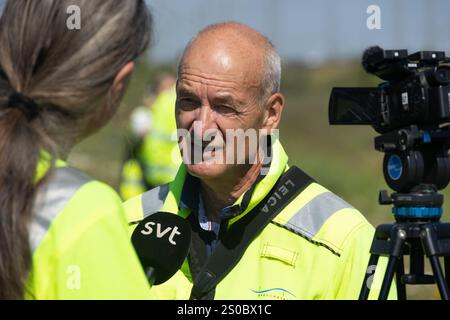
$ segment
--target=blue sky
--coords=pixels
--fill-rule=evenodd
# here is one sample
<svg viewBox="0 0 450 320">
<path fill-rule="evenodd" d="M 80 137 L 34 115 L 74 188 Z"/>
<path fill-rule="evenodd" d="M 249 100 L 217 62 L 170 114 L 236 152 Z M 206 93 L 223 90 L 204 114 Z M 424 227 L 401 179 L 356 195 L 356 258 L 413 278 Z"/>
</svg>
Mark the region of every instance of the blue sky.
<svg viewBox="0 0 450 320">
<path fill-rule="evenodd" d="M 284 0 L 150 0 L 146 2 L 152 7 L 156 23 L 155 42 L 151 55 L 157 61 L 170 61 L 178 58 L 183 47 L 198 30 L 211 23 L 227 20 L 236 20 L 247 24 L 266 34 L 274 42 L 284 60 L 301 60 L 318 61 L 331 58 L 343 59 L 359 57 L 365 48 L 372 45 L 379 45 L 389 48 L 406 48 L 412 51 L 421 49 L 450 51 L 450 1 L 445 0 Z M 369 5 L 378 5 L 381 10 L 381 30 L 369 30 L 365 24 L 369 16 L 366 12 Z"/>
<path fill-rule="evenodd" d="M 222 21 L 233 20 L 245 23 L 266 34 L 276 46 L 284 61 L 291 60 L 300 60 L 310 62 L 318 62 L 328 59 L 345 59 L 359 57 L 365 48 L 372 45 L 379 45 L 386 48 L 405 48 L 411 51 L 424 50 L 443 50 L 450 54 L 450 0 L 445 0 L 146 0 L 153 12 L 155 19 L 155 36 L 151 56 L 154 62 L 172 62 L 177 60 L 185 44 L 202 28 L 209 24 Z M 369 30 L 365 24 L 369 15 L 365 12 L 369 5 L 378 5 L 381 10 L 381 30 Z"/>
</svg>

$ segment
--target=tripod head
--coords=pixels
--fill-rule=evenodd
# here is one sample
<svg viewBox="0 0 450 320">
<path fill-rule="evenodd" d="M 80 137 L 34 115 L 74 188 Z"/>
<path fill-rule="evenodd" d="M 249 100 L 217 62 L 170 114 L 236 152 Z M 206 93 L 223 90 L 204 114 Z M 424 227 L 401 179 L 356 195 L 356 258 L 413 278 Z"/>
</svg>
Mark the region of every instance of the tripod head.
<svg viewBox="0 0 450 320">
<path fill-rule="evenodd" d="M 393 213 L 397 221 L 428 221 L 439 220 L 442 214 L 443 195 L 437 192 L 443 189 L 450 183 L 450 158 L 449 154 L 450 140 L 450 125 L 440 127 L 436 126 L 419 127 L 415 124 L 410 126 L 389 132 L 375 138 L 375 149 L 385 154 L 383 164 L 384 177 L 388 185 L 396 192 L 389 196 L 387 191 L 380 191 L 379 204 L 388 205 L 394 204 Z"/>
<path fill-rule="evenodd" d="M 441 126 L 437 125 L 429 126 L 409 125 L 409 126 L 385 133 L 375 138 L 375 149 L 384 153 L 383 170 L 385 181 L 395 192 L 389 196 L 387 191 L 381 191 L 379 197 L 380 205 L 393 205 L 392 212 L 397 223 L 378 226 L 372 245 L 369 266 L 376 264 L 380 255 L 385 255 L 389 256 L 388 264 L 381 289 L 379 299 L 386 299 L 395 273 L 399 299 L 406 299 L 406 284 L 432 284 L 437 283 L 442 299 L 450 300 L 450 257 L 446 257 L 450 252 L 450 224 L 439 222 L 442 215 L 443 195 L 437 192 L 446 188 L 450 181 L 450 158 L 449 154 L 450 140 L 450 125 Z M 428 256 L 434 275 L 425 274 L 424 255 Z M 403 255 L 410 255 L 410 267 L 409 274 L 405 274 Z M 360 299 L 367 299 L 370 289 L 363 285 L 360 295 Z M 441 256 L 445 256 L 445 276 L 439 261 Z"/>
</svg>

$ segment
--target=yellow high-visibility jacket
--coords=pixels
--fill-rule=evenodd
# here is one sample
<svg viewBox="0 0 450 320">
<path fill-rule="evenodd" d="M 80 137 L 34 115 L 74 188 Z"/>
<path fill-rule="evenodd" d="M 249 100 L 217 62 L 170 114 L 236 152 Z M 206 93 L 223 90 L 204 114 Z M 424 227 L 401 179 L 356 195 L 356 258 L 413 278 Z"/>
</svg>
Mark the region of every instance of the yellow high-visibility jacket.
<svg viewBox="0 0 450 320">
<path fill-rule="evenodd" d="M 278 214 L 249 245 L 238 263 L 215 288 L 214 299 L 358 299 L 366 271 L 374 229 L 370 224 L 359 212 L 346 202 L 317 183 L 312 183 L 284 208 Z M 175 179 L 172 183 L 157 188 L 127 201 L 125 207 L 130 225 L 130 232 L 145 217 L 159 211 L 174 213 L 186 218 L 195 212 L 187 203 L 185 195 L 194 191 L 189 181 L 196 180 L 186 172 L 186 167 L 182 165 Z M 288 169 L 288 158 L 279 141 L 273 139 L 271 162 L 269 172 L 256 184 L 247 207 L 243 209 L 242 213 L 228 221 L 227 228 L 232 228 L 236 224 L 267 195 L 281 175 Z M 152 292 L 160 299 L 189 299 L 193 285 L 191 269 L 191 261 L 189 257 L 178 272 L 166 283 L 152 288 Z M 381 281 L 388 260 L 381 257 L 372 282 L 371 298 L 378 297 Z M 233 205 L 241 206 L 245 194 Z M 393 289 L 391 297 L 396 297 Z"/>
<path fill-rule="evenodd" d="M 120 198 L 112 188 L 85 175 L 79 171 L 69 167 L 63 161 L 58 161 L 56 168 L 52 169 L 44 184 L 38 188 L 30 230 L 30 241 L 33 255 L 32 260 L 32 267 L 26 287 L 26 299 L 151 299 L 150 288 L 128 236 L 126 220 Z M 36 181 L 40 180 L 49 168 L 48 161 L 42 160 L 38 166 Z"/>
</svg>

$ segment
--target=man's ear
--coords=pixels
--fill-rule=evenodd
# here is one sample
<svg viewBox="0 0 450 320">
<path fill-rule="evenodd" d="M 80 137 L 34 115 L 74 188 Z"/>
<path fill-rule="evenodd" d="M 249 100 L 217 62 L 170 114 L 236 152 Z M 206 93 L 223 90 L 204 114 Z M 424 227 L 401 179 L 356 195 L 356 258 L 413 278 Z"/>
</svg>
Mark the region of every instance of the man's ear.
<svg viewBox="0 0 450 320">
<path fill-rule="evenodd" d="M 282 114 L 284 107 L 285 100 L 284 96 L 280 93 L 274 93 L 268 100 L 265 107 L 265 118 L 263 126 L 264 130 L 265 128 L 269 132 L 274 129 L 278 129 L 281 119 Z"/>
<path fill-rule="evenodd" d="M 129 77 L 132 73 L 135 65 L 134 62 L 128 62 L 127 64 L 122 67 L 122 68 L 116 76 L 113 83 L 112 88 L 114 95 L 121 96 L 126 88 L 127 81 Z"/>
</svg>

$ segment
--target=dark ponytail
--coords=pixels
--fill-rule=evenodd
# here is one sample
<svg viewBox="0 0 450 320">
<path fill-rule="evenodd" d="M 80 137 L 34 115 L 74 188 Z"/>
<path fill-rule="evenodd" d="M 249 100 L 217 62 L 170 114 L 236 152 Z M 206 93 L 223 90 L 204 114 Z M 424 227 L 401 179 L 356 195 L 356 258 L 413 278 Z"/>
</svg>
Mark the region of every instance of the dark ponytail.
<svg viewBox="0 0 450 320">
<path fill-rule="evenodd" d="M 39 159 L 39 148 L 41 140 L 37 131 L 32 127 L 31 123 L 36 115 L 32 114 L 33 111 L 25 109 L 27 102 L 21 100 L 17 94 L 11 93 L 8 99 L 2 99 L 0 106 L 0 299 L 22 299 L 26 280 L 31 263 L 31 258 L 28 229 L 31 219 L 36 188 L 35 181 L 36 166 Z"/>
<path fill-rule="evenodd" d="M 26 282 L 31 269 L 32 257 L 29 240 L 29 227 L 33 217 L 34 201 L 39 186 L 35 177 L 41 151 L 45 150 L 54 158 L 66 154 L 71 147 L 90 132 L 92 120 L 107 106 L 114 110 L 120 99 L 110 99 L 112 86 L 119 71 L 129 62 L 134 60 L 147 50 L 150 40 L 152 18 L 143 0 L 8 0 L 0 20 L 0 117 L 0 299 L 20 299 L 24 297 Z M 67 8 L 74 5 L 80 7 L 82 25 L 80 30 L 69 30 L 67 26 Z"/>
</svg>

